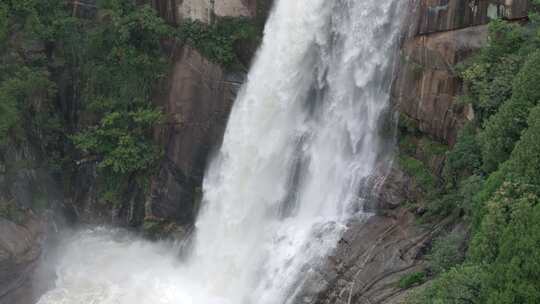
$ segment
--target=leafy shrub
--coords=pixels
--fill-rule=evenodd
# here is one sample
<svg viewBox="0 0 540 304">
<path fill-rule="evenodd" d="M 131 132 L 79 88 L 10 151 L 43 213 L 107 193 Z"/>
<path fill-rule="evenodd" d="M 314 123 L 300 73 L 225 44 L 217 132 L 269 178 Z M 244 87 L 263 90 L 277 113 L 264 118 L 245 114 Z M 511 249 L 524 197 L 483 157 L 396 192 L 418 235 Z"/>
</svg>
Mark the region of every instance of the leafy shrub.
<svg viewBox="0 0 540 304">
<path fill-rule="evenodd" d="M 520 136 L 522 131 L 527 125 L 527 118 L 529 114 L 529 110 L 540 100 L 540 68 L 540 50 L 531 55 L 524 65 L 513 83 L 513 91 L 512 98 L 503 104 L 497 113 L 490 118 L 487 122 L 484 130 L 479 136 L 482 148 L 483 164 L 484 171 L 489 173 L 495 171 L 500 163 L 504 162 L 508 158 Z"/>
<path fill-rule="evenodd" d="M 489 23 L 489 29 L 488 44 L 482 49 L 481 54 L 483 61 L 490 62 L 496 62 L 508 55 L 518 52 L 522 46 L 526 41 L 525 29 L 518 24 L 512 23 L 500 19 L 496 19 Z"/>
<path fill-rule="evenodd" d="M 540 201 L 538 196 L 539 190 L 538 186 L 510 183 L 505 183 L 495 194 L 486 205 L 487 212 L 483 219 L 481 227 L 475 236 L 471 244 L 471 258 L 475 263 L 490 265 L 488 269 L 488 275 L 485 280 L 486 287 L 484 291 L 488 303 L 538 303 L 540 296 L 537 291 L 539 287 L 540 269 L 537 262 L 539 257 L 540 247 Z"/>
<path fill-rule="evenodd" d="M 405 303 L 409 304 L 459 304 L 482 303 L 482 292 L 487 275 L 483 267 L 474 265 L 464 265 L 459 267 L 453 268 L 443 274 L 438 278 L 428 287 L 410 296 Z"/>
<path fill-rule="evenodd" d="M 399 163 L 402 169 L 407 173 L 413 177 L 420 187 L 429 192 L 436 187 L 436 181 L 435 177 L 431 174 L 429 170 L 421 161 L 411 157 L 407 156 L 399 156 Z"/>
<path fill-rule="evenodd" d="M 536 194 L 527 194 L 516 200 L 511 207 L 510 219 L 500 235 L 499 250 L 494 263 L 490 268 L 489 286 L 486 291 L 488 303 L 540 303 L 540 263 L 537 263 L 540 259 L 540 200 Z"/>
<path fill-rule="evenodd" d="M 213 24 L 209 25 L 196 21 L 187 20 L 180 25 L 178 35 L 181 40 L 186 42 L 201 52 L 204 56 L 213 61 L 226 67 L 229 67 L 239 62 L 234 48 L 236 42 L 244 40 L 257 40 L 259 35 L 257 27 L 248 19 L 240 18 L 225 18 L 219 20 Z"/>
<path fill-rule="evenodd" d="M 479 172 L 482 163 L 480 146 L 479 145 L 476 138 L 476 129 L 472 124 L 468 124 L 459 133 L 457 141 L 452 150 L 448 152 L 444 170 L 444 176 L 447 183 L 450 183 L 451 186 L 455 186 L 463 178 Z"/>
<path fill-rule="evenodd" d="M 466 87 L 466 95 L 463 99 L 472 103 L 477 113 L 477 125 L 481 126 L 475 142 L 475 128 L 463 129 L 453 150 L 448 155 L 448 161 L 445 168 L 445 177 L 449 183 L 446 191 L 436 194 L 434 200 L 435 209 L 455 213 L 456 209 L 464 210 L 465 219 L 472 219 L 472 236 L 464 264 L 458 265 L 461 259 L 456 259 L 455 240 L 437 240 L 429 257 L 432 272 L 438 275 L 430 285 L 410 297 L 408 303 L 431 303 L 436 304 L 459 303 L 540 303 L 540 246 L 540 105 L 540 50 L 540 17 L 534 12 L 527 27 L 495 20 L 490 27 L 489 43 L 468 67 L 462 73 Z M 509 86 L 513 74 L 518 74 Z M 477 157 L 480 148 L 482 158 Z"/>
<path fill-rule="evenodd" d="M 434 240 L 431 251 L 427 256 L 429 263 L 429 269 L 435 274 L 439 274 L 444 272 L 461 263 L 465 258 L 463 245 L 465 241 L 466 235 L 460 232 L 452 232 L 447 235 L 438 238 Z"/>
<path fill-rule="evenodd" d="M 536 106 L 530 113 L 528 121 L 528 127 L 522 135 L 520 140 L 516 145 L 511 155 L 510 159 L 504 166 L 504 172 L 508 175 L 509 179 L 535 185 L 540 185 L 540 106 Z"/>
<path fill-rule="evenodd" d="M 35 70 L 25 67 L 23 67 L 16 70 L 14 75 L 6 79 L 2 79 L 0 83 L 0 143 L 6 139 L 8 131 L 17 125 L 22 118 L 23 113 L 30 111 L 39 112 L 44 110 L 48 110 L 49 97 L 54 91 L 54 84 L 48 78 L 47 73 L 41 70 Z"/>
<path fill-rule="evenodd" d="M 105 115 L 98 127 L 90 129 L 73 137 L 75 144 L 86 153 L 93 154 L 100 158 L 99 162 L 100 168 L 105 169 L 115 174 L 130 174 L 137 171 L 144 170 L 151 167 L 159 154 L 159 148 L 152 143 L 151 136 L 152 126 L 161 121 L 161 112 L 149 109 L 145 110 L 137 109 L 139 110 L 128 112 L 112 112 Z"/>
<path fill-rule="evenodd" d="M 426 273 L 424 272 L 414 272 L 404 276 L 399 280 L 398 284 L 399 288 L 404 289 L 405 289 L 409 288 L 413 286 L 422 284 L 426 279 Z"/>
<path fill-rule="evenodd" d="M 135 180 L 139 186 L 146 187 L 148 176 L 162 152 L 153 140 L 153 128 L 162 121 L 162 113 L 151 102 L 152 91 L 164 74 L 167 61 L 162 51 L 161 40 L 172 37 L 174 31 L 148 6 L 135 6 L 131 1 L 109 0 L 100 2 L 102 12 L 102 22 L 83 26 L 85 33 L 75 33 L 70 39 L 69 46 L 75 42 L 79 44 L 73 51 L 65 50 L 64 54 L 75 68 L 81 69 L 74 80 L 75 85 L 79 87 L 86 127 L 71 137 L 75 145 L 87 159 L 95 159 L 98 163 L 102 200 L 118 203 L 121 193 Z"/>
</svg>

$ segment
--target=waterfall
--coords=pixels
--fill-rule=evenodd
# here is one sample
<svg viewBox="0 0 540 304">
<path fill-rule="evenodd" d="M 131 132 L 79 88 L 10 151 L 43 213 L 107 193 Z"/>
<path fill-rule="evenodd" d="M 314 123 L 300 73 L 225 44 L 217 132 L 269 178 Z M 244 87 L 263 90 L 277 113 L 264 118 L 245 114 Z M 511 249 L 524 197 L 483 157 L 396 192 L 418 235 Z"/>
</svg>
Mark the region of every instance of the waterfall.
<svg viewBox="0 0 540 304">
<path fill-rule="evenodd" d="M 244 86 L 239 93 L 230 117 L 221 149 L 208 168 L 203 187 L 204 194 L 203 203 L 197 222 L 191 251 L 186 259 L 179 261 L 175 250 L 167 243 L 151 243 L 126 236 L 120 232 L 103 228 L 81 231 L 65 242 L 58 264 L 56 286 L 39 300 L 39 304 L 79 303 L 120 304 L 277 304 L 293 302 L 299 284 L 335 247 L 349 220 L 365 216 L 364 203 L 371 193 L 368 181 L 382 163 L 387 161 L 382 133 L 388 115 L 393 63 L 401 30 L 400 12 L 405 0 L 278 0 L 266 25 L 264 39 Z"/>
</svg>

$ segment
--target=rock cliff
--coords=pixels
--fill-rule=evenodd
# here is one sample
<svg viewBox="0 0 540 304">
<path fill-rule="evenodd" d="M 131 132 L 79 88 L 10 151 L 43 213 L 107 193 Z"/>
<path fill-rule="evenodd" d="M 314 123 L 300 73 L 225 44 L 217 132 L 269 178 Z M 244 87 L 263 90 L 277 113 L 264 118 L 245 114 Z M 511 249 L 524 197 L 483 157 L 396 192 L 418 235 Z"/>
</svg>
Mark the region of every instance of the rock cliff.
<svg viewBox="0 0 540 304">
<path fill-rule="evenodd" d="M 188 224 L 193 221 L 201 189 L 201 185 L 207 160 L 210 154 L 219 144 L 225 129 L 227 119 L 237 91 L 243 81 L 244 74 L 240 72 L 230 72 L 207 60 L 192 48 L 185 46 L 176 51 L 174 64 L 166 93 L 160 100 L 161 105 L 167 114 L 167 125 L 159 131 L 160 141 L 165 148 L 165 156 L 161 164 L 158 175 L 153 181 L 151 189 L 151 196 L 147 204 L 147 216 L 173 220 L 180 224 Z"/>
<path fill-rule="evenodd" d="M 455 72 L 455 66 L 466 59 L 483 45 L 487 39 L 487 24 L 492 18 L 521 19 L 527 18 L 528 0 L 454 0 L 411 0 L 413 6 L 409 12 L 411 21 L 401 54 L 401 62 L 393 92 L 393 97 L 400 113 L 413 120 L 422 132 L 436 140 L 450 144 L 455 142 L 457 131 L 466 120 L 472 119 L 474 114 L 470 108 L 457 106 L 454 99 L 462 87 Z"/>
<path fill-rule="evenodd" d="M 401 58 L 393 88 L 392 101 L 403 120 L 412 121 L 420 136 L 450 146 L 455 142 L 458 131 L 466 121 L 475 117 L 472 108 L 459 106 L 455 99 L 463 89 L 454 69 L 455 65 L 465 60 L 487 42 L 487 24 L 492 17 L 518 20 L 527 18 L 528 0 L 507 1 L 469 0 L 411 0 L 408 12 L 410 16 L 401 51 Z M 398 287 L 399 280 L 405 275 L 424 269 L 424 256 L 433 239 L 442 229 L 463 229 L 445 220 L 429 228 L 419 226 L 410 210 L 406 208 L 405 203 L 417 199 L 422 194 L 413 177 L 405 173 L 396 162 L 391 172 L 381 184 L 377 214 L 367 220 L 360 220 L 351 223 L 348 231 L 343 237 L 334 253 L 320 268 L 306 288 L 307 292 L 299 303 L 354 303 L 385 304 L 402 303 L 409 291 Z M 435 175 L 441 172 L 434 170 Z"/>
<path fill-rule="evenodd" d="M 62 217 L 73 223 L 110 224 L 126 227 L 142 228 L 146 222 L 169 225 L 167 232 L 182 231 L 180 227 L 191 225 L 197 210 L 198 196 L 207 159 L 212 150 L 219 145 L 236 92 L 244 78 L 245 70 L 231 71 L 205 58 L 196 50 L 188 46 L 169 45 L 172 62 L 167 79 L 156 93 L 155 101 L 166 113 L 166 123 L 155 131 L 156 138 L 163 147 L 165 154 L 151 182 L 150 194 L 146 193 L 134 184 L 119 206 L 110 207 L 100 202 L 96 188 L 97 167 L 91 159 L 78 162 L 75 172 L 52 171 L 46 162 L 39 139 L 32 134 L 24 134 L 22 141 L 14 141 L 0 147 L 0 304 L 29 304 L 34 302 L 32 281 L 37 263 L 44 250 L 44 240 L 50 237 L 50 228 Z M 268 1 L 214 1 L 184 1 L 164 0 L 151 3 L 167 21 L 176 25 L 187 18 L 210 22 L 214 18 L 239 16 L 257 18 L 256 22 L 263 22 L 269 8 Z M 62 87 L 64 74 L 54 75 L 59 81 L 59 102 L 72 123 L 76 125 L 78 117 L 77 104 L 70 104 L 70 88 Z M 73 15 L 83 18 L 93 18 L 96 14 L 95 0 L 75 1 L 71 7 Z M 41 212 L 33 212 L 47 207 L 64 216 L 50 219 Z M 248 62 L 254 46 L 239 47 L 248 50 L 243 58 Z M 142 4 L 150 1 L 138 1 Z"/>
<path fill-rule="evenodd" d="M 171 47 L 173 62 L 163 90 L 156 97 L 157 102 L 166 111 L 167 123 L 156 131 L 156 136 L 166 151 L 151 185 L 150 196 L 134 191 L 122 210 L 98 210 L 91 183 L 96 169 L 90 164 L 82 166 L 75 183 L 80 188 L 67 198 L 69 204 L 79 206 L 71 211 L 74 217 L 93 222 L 111 222 L 114 218 L 120 225 L 141 226 L 144 219 L 189 226 L 197 210 L 198 197 L 207 159 L 220 142 L 236 92 L 244 79 L 243 72 L 227 70 L 203 57 L 199 52 L 189 46 Z M 409 25 L 404 36 L 400 65 L 397 70 L 393 93 L 393 102 L 402 117 L 411 120 L 422 135 L 444 144 L 453 145 L 459 128 L 474 116 L 472 109 L 458 105 L 455 100 L 461 89 L 461 84 L 454 71 L 454 66 L 467 58 L 483 45 L 488 37 L 486 24 L 491 18 L 500 17 L 519 20 L 524 18 L 529 4 L 527 0 L 410 0 Z M 381 181 L 380 201 L 375 217 L 351 223 L 335 252 L 321 266 L 318 272 L 312 274 L 300 303 L 399 303 L 408 291 L 397 288 L 397 283 L 402 276 L 423 268 L 423 256 L 432 239 L 447 223 L 442 223 L 433 229 L 424 229 L 416 225 L 414 215 L 403 206 L 404 202 L 419 195 L 415 181 L 396 165 L 391 174 Z M 20 295 L 27 293 L 31 275 L 40 255 L 45 226 L 42 220 L 26 214 L 20 224 L 0 218 L 0 303 L 27 303 L 29 298 Z M 24 160 L 36 158 L 27 146 L 0 152 L 1 162 L 9 165 L 0 167 L 0 200 L 15 200 L 20 208 L 28 208 L 40 200 L 48 189 L 59 189 L 58 185 L 37 187 L 44 181 L 53 183 L 49 172 L 42 172 L 34 166 L 24 166 Z M 169 23 L 176 24 L 187 18 L 210 22 L 216 18 L 231 16 L 242 16 L 264 21 L 272 1 L 263 0 L 153 0 L 152 4 Z M 61 192 L 53 192 L 44 195 L 61 206 L 64 199 Z"/>
</svg>

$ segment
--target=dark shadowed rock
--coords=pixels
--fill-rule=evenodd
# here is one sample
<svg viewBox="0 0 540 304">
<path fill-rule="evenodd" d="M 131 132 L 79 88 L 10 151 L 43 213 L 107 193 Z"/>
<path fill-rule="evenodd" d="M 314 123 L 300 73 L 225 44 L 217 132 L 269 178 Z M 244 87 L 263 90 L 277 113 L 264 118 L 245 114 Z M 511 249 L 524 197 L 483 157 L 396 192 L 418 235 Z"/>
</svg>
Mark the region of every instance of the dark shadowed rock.
<svg viewBox="0 0 540 304">
<path fill-rule="evenodd" d="M 45 222 L 30 214 L 27 214 L 25 222 L 19 224 L 0 218 L 0 304 L 32 304 L 35 300 L 34 290 L 32 284 L 32 278 L 37 266 L 41 254 L 43 241 L 45 236 Z"/>
</svg>

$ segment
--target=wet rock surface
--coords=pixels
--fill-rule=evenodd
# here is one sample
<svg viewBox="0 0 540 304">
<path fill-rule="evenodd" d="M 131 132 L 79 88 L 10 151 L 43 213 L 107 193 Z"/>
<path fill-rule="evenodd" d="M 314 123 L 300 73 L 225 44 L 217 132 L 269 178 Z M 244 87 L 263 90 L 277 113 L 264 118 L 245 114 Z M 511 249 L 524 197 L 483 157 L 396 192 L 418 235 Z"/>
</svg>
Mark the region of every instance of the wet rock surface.
<svg viewBox="0 0 540 304">
<path fill-rule="evenodd" d="M 0 218 L 0 304 L 29 304 L 34 303 L 35 297 L 32 279 L 42 253 L 42 247 L 45 236 L 46 225 L 44 221 L 33 215 L 27 213 L 25 221 L 21 223 L 16 223 Z"/>
<path fill-rule="evenodd" d="M 155 217 L 173 219 L 181 223 L 186 224 L 192 221 L 197 210 L 196 206 L 207 161 L 212 151 L 219 146 L 226 126 L 228 116 L 238 89 L 243 81 L 244 73 L 226 72 L 220 67 L 204 58 L 195 50 L 189 47 L 183 47 L 178 52 L 166 96 L 160 99 L 168 120 L 166 126 L 159 131 L 160 141 L 165 148 L 165 155 L 156 178 L 152 181 L 151 196 L 146 207 L 146 215 Z"/>
</svg>

